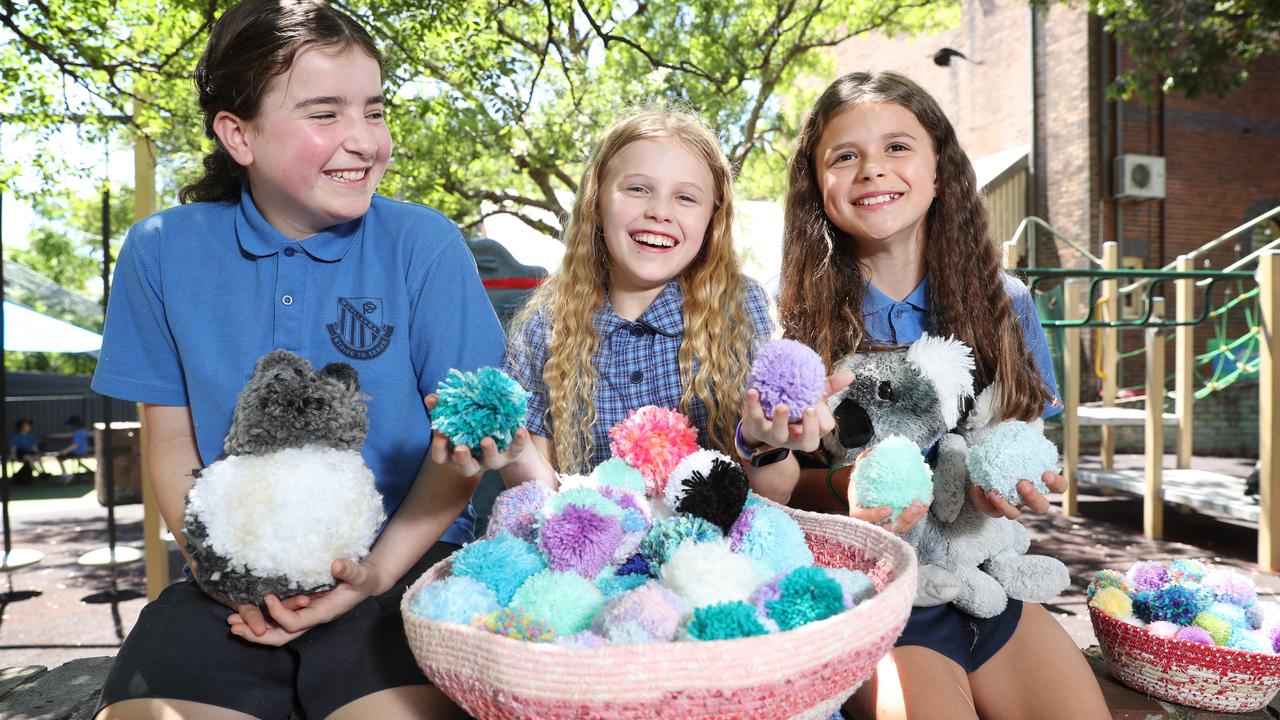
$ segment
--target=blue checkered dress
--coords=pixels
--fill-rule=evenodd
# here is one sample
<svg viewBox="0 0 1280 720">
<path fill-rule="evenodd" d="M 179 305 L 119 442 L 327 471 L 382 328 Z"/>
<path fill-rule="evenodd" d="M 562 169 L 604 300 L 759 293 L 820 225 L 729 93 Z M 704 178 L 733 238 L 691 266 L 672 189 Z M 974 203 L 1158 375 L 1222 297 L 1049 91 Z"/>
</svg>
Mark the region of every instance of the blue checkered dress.
<svg viewBox="0 0 1280 720">
<path fill-rule="evenodd" d="M 677 281 L 672 280 L 662 291 L 648 309 L 634 322 L 618 317 L 606 296 L 605 305 L 594 315 L 593 324 L 601 342 L 592 364 L 597 377 L 594 394 L 597 418 L 589 433 L 592 444 L 589 463 L 593 467 L 610 457 L 608 430 L 637 408 L 648 405 L 679 409 L 682 388 L 679 377 L 678 352 L 684 331 L 682 296 Z M 530 392 L 528 426 L 529 432 L 549 438 L 553 435 L 548 415 L 548 397 L 541 375 L 549 354 L 550 324 L 541 312 L 514 335 L 509 343 L 506 360 L 507 372 Z M 755 281 L 745 278 L 747 314 L 755 330 L 758 345 L 770 339 L 774 329 L 765 293 Z M 707 412 L 702 402 L 695 398 L 690 409 L 691 421 L 699 431 L 699 444 L 708 447 Z"/>
</svg>

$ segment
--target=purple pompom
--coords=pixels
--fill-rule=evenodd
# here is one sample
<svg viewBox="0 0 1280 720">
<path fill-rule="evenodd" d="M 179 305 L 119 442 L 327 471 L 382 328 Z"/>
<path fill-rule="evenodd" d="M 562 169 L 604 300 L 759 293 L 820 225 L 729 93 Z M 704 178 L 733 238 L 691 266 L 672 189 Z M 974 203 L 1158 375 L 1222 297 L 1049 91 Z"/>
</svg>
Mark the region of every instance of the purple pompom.
<svg viewBox="0 0 1280 720">
<path fill-rule="evenodd" d="M 762 407 L 766 415 L 771 415 L 776 404 L 787 405 L 789 421 L 794 422 L 801 420 L 805 409 L 815 405 L 821 398 L 826 387 L 826 372 L 824 363 L 818 355 L 805 344 L 792 340 L 774 340 L 760 349 L 753 365 L 748 385 L 758 390 Z"/>
<path fill-rule="evenodd" d="M 1132 565 L 1127 574 L 1127 579 L 1135 591 L 1155 591 L 1161 589 L 1169 580 L 1167 572 L 1163 565 L 1158 562 L 1140 561 Z"/>
<path fill-rule="evenodd" d="M 585 578 L 593 578 L 610 563 L 625 534 L 618 518 L 610 515 L 603 515 L 578 505 L 570 504 L 558 513 L 543 521 L 537 543 L 546 554 L 550 568 L 562 571 L 572 570 Z"/>
<path fill-rule="evenodd" d="M 1257 591 L 1256 586 L 1250 578 L 1235 570 L 1224 568 L 1219 568 L 1209 571 L 1203 578 L 1202 585 L 1212 591 L 1217 600 L 1230 603 L 1242 607 L 1247 607 L 1253 604 L 1257 598 Z"/>
<path fill-rule="evenodd" d="M 1212 645 L 1214 644 L 1211 634 L 1206 630 L 1197 626 L 1185 627 L 1178 631 L 1176 637 L 1180 639 L 1203 644 Z"/>
</svg>

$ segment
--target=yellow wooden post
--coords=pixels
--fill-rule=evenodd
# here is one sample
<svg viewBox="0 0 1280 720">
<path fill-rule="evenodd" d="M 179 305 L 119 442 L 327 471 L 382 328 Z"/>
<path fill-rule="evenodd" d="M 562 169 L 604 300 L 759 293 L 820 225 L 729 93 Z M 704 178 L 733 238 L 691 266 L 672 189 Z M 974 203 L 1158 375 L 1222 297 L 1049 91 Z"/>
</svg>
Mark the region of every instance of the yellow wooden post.
<svg viewBox="0 0 1280 720">
<path fill-rule="evenodd" d="M 1118 328 L 1109 327 L 1101 330 L 1102 371 L 1104 375 L 1102 386 L 1102 407 L 1115 407 L 1118 388 Z M 1102 295 L 1101 320 L 1114 322 L 1119 320 L 1119 281 L 1114 279 L 1102 281 Z M 1117 427 L 1110 424 L 1102 424 L 1101 429 L 1100 461 L 1103 469 L 1113 469 Z M 1114 240 L 1103 243 L 1102 268 L 1106 270 L 1115 270 L 1119 268 L 1119 255 L 1118 244 Z"/>
<path fill-rule="evenodd" d="M 1149 539 L 1161 539 L 1163 534 L 1163 501 L 1161 497 L 1164 447 L 1163 410 L 1165 387 L 1165 342 L 1164 329 L 1152 327 L 1145 330 L 1146 382 L 1145 456 L 1144 523 L 1144 534 Z M 1152 318 L 1163 317 L 1163 298 L 1151 298 L 1154 305 Z"/>
<path fill-rule="evenodd" d="M 1195 325 L 1179 325 L 1175 331 L 1175 413 L 1177 417 L 1177 468 L 1190 469 L 1193 444 L 1194 385 L 1195 375 Z M 1180 279 L 1176 282 L 1176 320 L 1180 323 L 1190 322 L 1195 316 L 1195 279 Z M 1178 258 L 1175 268 L 1180 272 L 1191 271 L 1194 267 L 1193 260 L 1185 255 Z"/>
<path fill-rule="evenodd" d="M 155 495 L 148 462 L 147 425 L 142 403 L 137 403 L 137 412 L 141 426 L 139 444 L 142 453 L 141 478 L 144 512 L 143 524 L 144 542 L 144 559 L 148 600 L 154 600 L 169 582 L 168 548 L 163 536 L 164 526 Z M 134 145 L 135 178 L 134 220 L 140 220 L 154 213 L 157 208 L 155 186 L 156 152 L 154 144 L 144 137 L 137 137 Z"/>
<path fill-rule="evenodd" d="M 1018 244 L 1012 241 L 1007 241 L 1001 244 L 1002 254 L 1002 265 L 1005 270 L 1012 270 L 1017 268 L 1020 254 Z"/>
<path fill-rule="evenodd" d="M 1259 384 L 1259 406 L 1260 500 L 1258 566 L 1269 572 L 1280 571 L 1280 496 L 1280 417 L 1280 252 L 1270 251 L 1260 256 L 1257 274 L 1259 289 L 1262 337 L 1260 343 Z"/>
<path fill-rule="evenodd" d="M 1067 485 L 1062 501 L 1063 514 L 1070 516 L 1078 515 L 1078 490 L 1076 474 L 1079 466 L 1079 419 L 1078 415 L 1081 365 L 1080 357 L 1081 329 L 1068 327 L 1064 330 L 1062 394 L 1063 409 L 1063 472 Z M 1083 295 L 1086 279 L 1074 278 L 1064 282 L 1064 320 L 1077 320 L 1083 317 Z"/>
</svg>

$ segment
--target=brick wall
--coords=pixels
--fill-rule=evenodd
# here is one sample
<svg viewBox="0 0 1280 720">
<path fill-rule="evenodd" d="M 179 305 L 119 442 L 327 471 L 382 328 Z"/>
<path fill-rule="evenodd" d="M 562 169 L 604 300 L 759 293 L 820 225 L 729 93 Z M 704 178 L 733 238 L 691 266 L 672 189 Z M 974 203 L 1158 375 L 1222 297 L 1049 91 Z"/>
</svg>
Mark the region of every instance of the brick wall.
<svg viewBox="0 0 1280 720">
<path fill-rule="evenodd" d="M 910 37 L 868 33 L 845 42 L 835 48 L 837 73 L 889 70 L 903 73 L 924 87 L 938 102 L 954 126 L 963 146 L 973 159 L 1030 143 L 1029 12 L 1025 5 L 987 0 L 963 0 L 963 12 L 958 28 Z M 963 52 L 971 61 L 953 58 L 949 67 L 937 66 L 931 56 L 944 46 Z"/>
</svg>

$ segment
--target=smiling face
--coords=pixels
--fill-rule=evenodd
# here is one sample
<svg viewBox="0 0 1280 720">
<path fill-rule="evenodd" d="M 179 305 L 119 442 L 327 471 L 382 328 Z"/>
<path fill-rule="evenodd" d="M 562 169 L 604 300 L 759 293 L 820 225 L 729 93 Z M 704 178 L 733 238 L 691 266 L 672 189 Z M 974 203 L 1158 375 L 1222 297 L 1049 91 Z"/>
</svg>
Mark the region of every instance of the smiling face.
<svg viewBox="0 0 1280 720">
<path fill-rule="evenodd" d="M 610 298 L 617 311 L 624 306 L 638 306 L 641 313 L 668 282 L 680 274 L 699 254 L 715 209 L 716 193 L 713 176 L 706 162 L 675 137 L 635 140 L 621 149 L 608 163 L 600 189 L 599 216 L 611 267 Z"/>
<path fill-rule="evenodd" d="M 363 216 L 370 206 L 372 195 L 386 168 L 392 145 L 384 118 L 380 68 L 376 60 L 356 48 L 311 48 L 300 50 L 289 70 L 271 81 L 256 117 L 245 125 L 244 148 L 248 153 L 236 159 L 247 168 L 252 196 L 264 218 L 285 235 L 302 240 L 331 226 Z"/>
<path fill-rule="evenodd" d="M 819 139 L 812 158 L 826 215 L 832 223 L 858 243 L 859 255 L 896 243 L 916 243 L 923 250 L 926 216 L 935 196 L 937 157 L 931 137 L 911 111 L 895 103 L 870 102 L 858 104 L 832 117 Z"/>
</svg>

